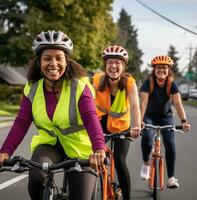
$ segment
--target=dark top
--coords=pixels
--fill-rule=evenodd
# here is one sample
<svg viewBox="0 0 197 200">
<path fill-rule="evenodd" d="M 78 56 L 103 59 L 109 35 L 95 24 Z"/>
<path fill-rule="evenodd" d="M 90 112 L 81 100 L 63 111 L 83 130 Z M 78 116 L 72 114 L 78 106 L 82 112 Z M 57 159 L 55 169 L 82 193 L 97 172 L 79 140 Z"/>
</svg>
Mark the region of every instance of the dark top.
<svg viewBox="0 0 197 200">
<path fill-rule="evenodd" d="M 154 84 L 154 88 L 153 92 L 149 96 L 147 108 L 145 114 L 146 115 L 157 117 L 168 117 L 172 115 L 171 104 L 171 102 L 168 96 L 167 95 L 166 88 L 167 84 L 166 83 L 163 87 L 159 87 L 155 80 Z M 143 84 L 140 90 L 140 92 L 145 92 L 149 93 L 150 89 L 150 81 L 147 79 Z M 171 91 L 171 95 L 175 94 L 179 92 L 178 88 L 175 82 L 172 82 Z"/>
</svg>

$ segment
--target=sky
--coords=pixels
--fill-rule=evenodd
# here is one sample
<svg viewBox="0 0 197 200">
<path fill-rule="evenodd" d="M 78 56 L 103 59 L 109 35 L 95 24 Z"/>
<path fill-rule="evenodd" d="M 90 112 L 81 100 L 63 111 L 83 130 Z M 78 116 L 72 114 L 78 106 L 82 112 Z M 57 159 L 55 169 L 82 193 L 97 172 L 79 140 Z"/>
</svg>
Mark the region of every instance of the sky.
<svg viewBox="0 0 197 200">
<path fill-rule="evenodd" d="M 124 8 L 129 16 L 131 16 L 131 21 L 137 31 L 138 35 L 137 40 L 138 38 L 139 47 L 143 53 L 143 58 L 142 56 L 143 63 L 141 67 L 142 70 L 146 69 L 148 63 L 150 63 L 152 58 L 157 55 L 166 55 L 169 49 L 170 44 L 174 46 L 178 53 L 177 56 L 181 58 L 178 62 L 181 72 L 186 71 L 191 56 L 197 48 L 197 35 L 193 34 L 178 27 L 160 17 L 143 6 L 135 0 L 114 0 L 112 14 L 114 21 L 118 20 L 121 9 Z M 138 0 L 140 1 L 157 12 L 173 21 L 178 24 L 196 33 L 197 33 L 197 0 Z"/>
</svg>

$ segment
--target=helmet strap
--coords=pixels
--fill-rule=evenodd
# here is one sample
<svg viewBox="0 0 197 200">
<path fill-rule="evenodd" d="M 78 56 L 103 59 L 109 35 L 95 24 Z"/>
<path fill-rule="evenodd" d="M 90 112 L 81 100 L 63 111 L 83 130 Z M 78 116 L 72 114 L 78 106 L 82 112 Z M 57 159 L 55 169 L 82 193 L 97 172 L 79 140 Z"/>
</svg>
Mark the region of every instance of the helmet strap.
<svg viewBox="0 0 197 200">
<path fill-rule="evenodd" d="M 108 79 L 112 80 L 110 81 L 115 81 L 119 79 L 121 76 L 121 75 L 116 78 L 113 78 L 111 77 L 105 72 Z"/>
</svg>

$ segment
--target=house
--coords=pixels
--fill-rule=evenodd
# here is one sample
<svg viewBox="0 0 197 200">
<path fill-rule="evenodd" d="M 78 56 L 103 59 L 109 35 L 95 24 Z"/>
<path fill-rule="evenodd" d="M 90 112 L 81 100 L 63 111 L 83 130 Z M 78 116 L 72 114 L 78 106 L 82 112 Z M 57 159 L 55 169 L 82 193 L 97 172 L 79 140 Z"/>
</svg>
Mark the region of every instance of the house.
<svg viewBox="0 0 197 200">
<path fill-rule="evenodd" d="M 21 95 L 23 92 L 23 88 L 25 84 L 27 81 L 27 79 L 25 75 L 24 70 L 20 72 L 18 71 L 23 69 L 20 69 L 8 66 L 2 65 L 0 65 L 0 101 L 6 102 L 9 103 L 16 103 L 20 102 L 21 96 Z"/>
</svg>

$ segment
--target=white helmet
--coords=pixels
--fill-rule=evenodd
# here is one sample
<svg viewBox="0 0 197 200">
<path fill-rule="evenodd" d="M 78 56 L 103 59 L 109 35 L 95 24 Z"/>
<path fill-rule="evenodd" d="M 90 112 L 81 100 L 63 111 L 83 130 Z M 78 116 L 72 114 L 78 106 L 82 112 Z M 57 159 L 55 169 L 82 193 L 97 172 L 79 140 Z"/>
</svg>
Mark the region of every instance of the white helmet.
<svg viewBox="0 0 197 200">
<path fill-rule="evenodd" d="M 128 61 L 129 57 L 127 52 L 122 46 L 114 45 L 112 46 L 110 46 L 105 49 L 102 54 L 102 58 L 105 60 L 109 58 L 117 58 L 122 59 L 126 64 Z"/>
<path fill-rule="evenodd" d="M 71 40 L 67 35 L 60 31 L 57 32 L 53 30 L 51 31 L 48 30 L 47 32 L 42 31 L 41 33 L 37 35 L 33 42 L 32 47 L 33 50 L 36 55 L 41 51 L 45 49 L 59 49 L 64 51 L 68 54 L 70 54 L 72 52 L 73 48 L 73 44 Z"/>
</svg>

